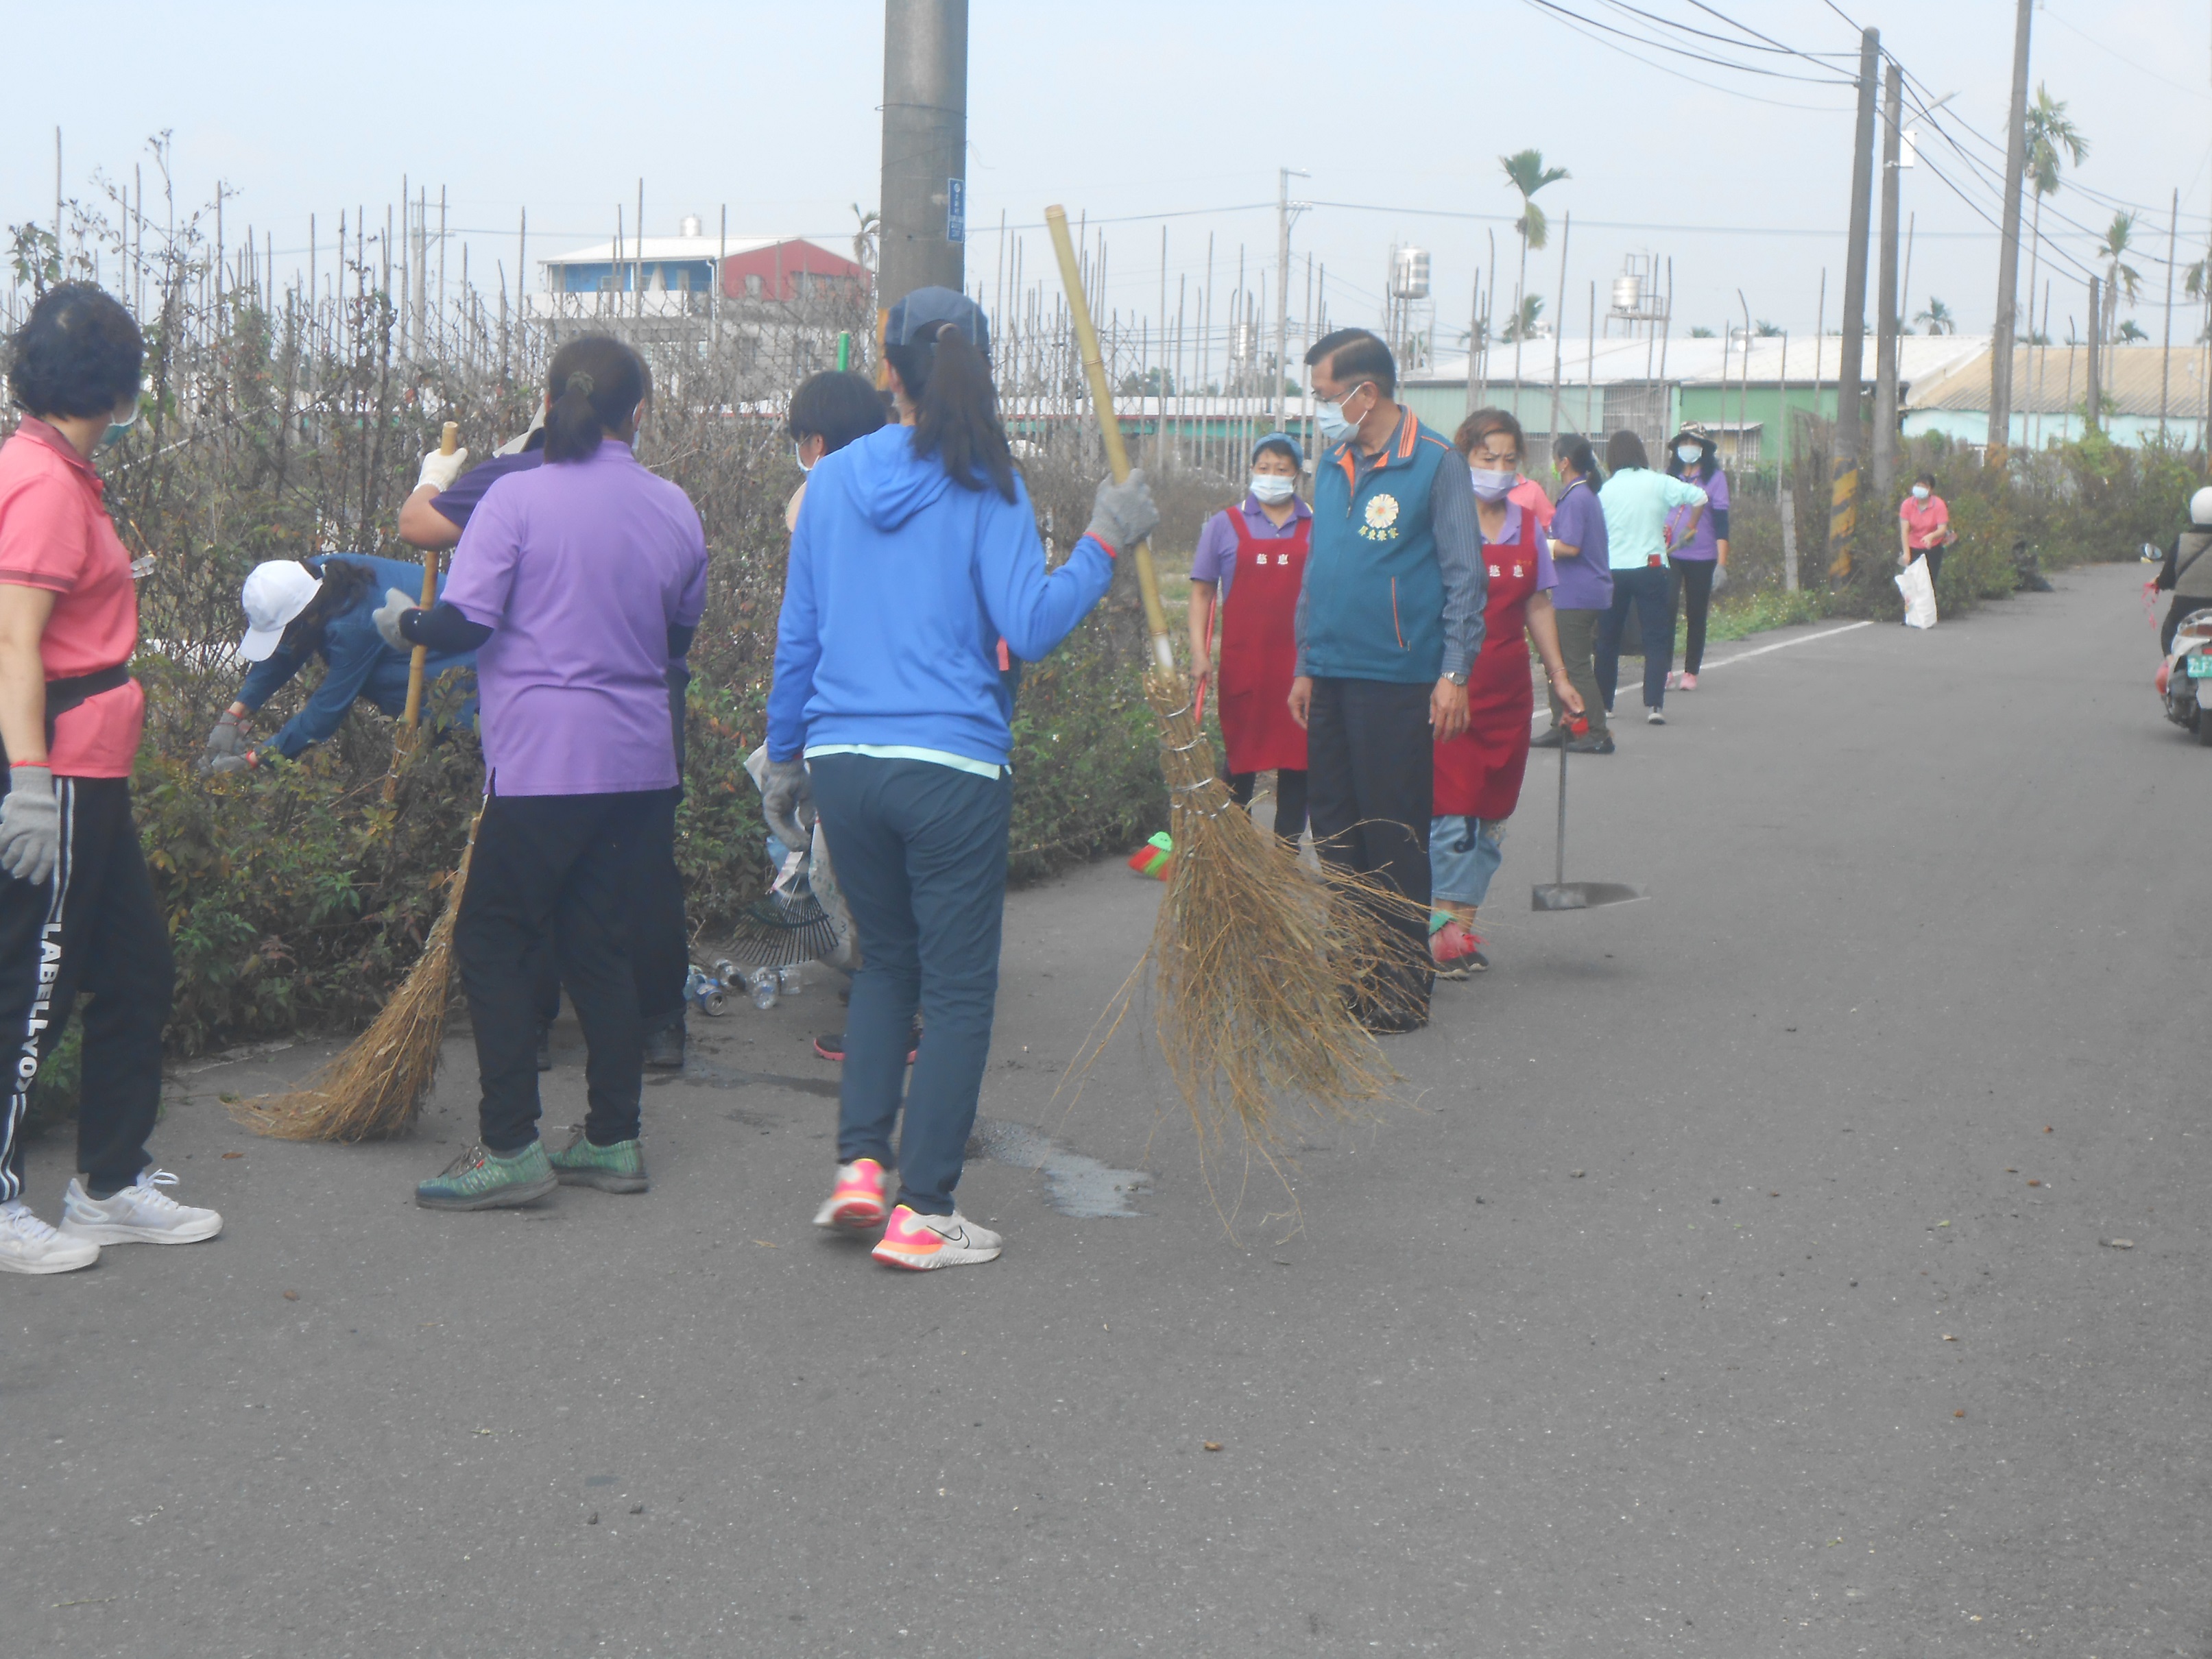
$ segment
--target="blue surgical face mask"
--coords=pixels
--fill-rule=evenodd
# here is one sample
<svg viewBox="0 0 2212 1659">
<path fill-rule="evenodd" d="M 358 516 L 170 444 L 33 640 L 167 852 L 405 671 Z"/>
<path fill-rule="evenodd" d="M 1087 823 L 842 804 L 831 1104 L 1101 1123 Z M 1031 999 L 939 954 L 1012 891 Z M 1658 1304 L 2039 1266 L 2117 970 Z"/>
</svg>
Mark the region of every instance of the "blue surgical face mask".
<svg viewBox="0 0 2212 1659">
<path fill-rule="evenodd" d="M 1474 492 L 1480 499 L 1488 501 L 1496 501 L 1505 498 L 1515 485 L 1518 475 L 1512 470 L 1494 470 L 1470 467 Z"/>
<path fill-rule="evenodd" d="M 1250 490 L 1256 499 L 1265 504 L 1278 504 L 1290 498 L 1294 491 L 1296 481 L 1293 477 L 1283 475 L 1255 473 L 1250 479 Z"/>
<path fill-rule="evenodd" d="M 1357 429 L 1356 424 L 1344 416 L 1343 405 L 1367 383 L 1363 382 L 1336 400 L 1316 399 L 1316 419 L 1318 430 L 1325 443 L 1333 446 L 1349 439 Z"/>
<path fill-rule="evenodd" d="M 1917 484 L 1911 488 L 1911 495 L 1917 501 L 1924 501 L 1929 497 L 1931 491 L 1928 486 Z"/>
<path fill-rule="evenodd" d="M 127 413 L 119 409 L 117 412 L 118 418 L 112 419 L 102 435 L 101 445 L 105 448 L 117 445 L 124 440 L 137 422 L 139 414 L 138 404 L 135 398 L 128 406 Z"/>
<path fill-rule="evenodd" d="M 1697 464 L 1702 454 L 1702 447 L 1694 445 L 1682 445 L 1677 447 L 1676 453 L 1679 460 L 1685 465 Z"/>
<path fill-rule="evenodd" d="M 793 449 L 794 461 L 803 474 L 811 472 L 811 465 L 804 459 L 803 442 L 794 442 Z"/>
</svg>

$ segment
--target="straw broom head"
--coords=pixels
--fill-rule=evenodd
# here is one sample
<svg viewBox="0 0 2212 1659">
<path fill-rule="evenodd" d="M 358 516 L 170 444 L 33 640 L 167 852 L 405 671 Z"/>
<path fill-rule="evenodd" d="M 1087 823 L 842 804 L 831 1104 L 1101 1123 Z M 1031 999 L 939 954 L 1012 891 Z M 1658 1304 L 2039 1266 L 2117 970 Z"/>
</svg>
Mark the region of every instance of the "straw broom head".
<svg viewBox="0 0 2212 1659">
<path fill-rule="evenodd" d="M 1248 1143 L 1267 1152 L 1279 1144 L 1281 1102 L 1297 1097 L 1327 1115 L 1346 1116 L 1383 1094 L 1394 1077 L 1376 1042 L 1353 1016 L 1353 998 L 1387 1014 L 1394 1012 L 1390 987 L 1426 965 L 1400 963 L 1408 933 L 1389 925 L 1392 914 L 1416 908 L 1374 882 L 1339 872 L 1312 872 L 1231 800 L 1176 665 L 1148 544 L 1133 552 L 1152 641 L 1146 693 L 1158 721 L 1176 855 L 1149 952 L 1157 974 L 1157 1032 L 1162 1050 L 1205 1144 L 1233 1126 Z M 1062 209 L 1045 210 L 1105 447 L 1116 478 L 1127 477 L 1128 460 Z"/>
<path fill-rule="evenodd" d="M 467 847 L 448 887 L 447 903 L 426 942 L 422 957 L 367 1030 L 338 1055 L 293 1091 L 238 1102 L 230 1108 L 232 1117 L 258 1133 L 279 1139 L 350 1143 L 396 1137 L 410 1129 L 435 1081 L 450 999 L 453 932 L 472 854 L 477 826 L 472 823 Z"/>
</svg>

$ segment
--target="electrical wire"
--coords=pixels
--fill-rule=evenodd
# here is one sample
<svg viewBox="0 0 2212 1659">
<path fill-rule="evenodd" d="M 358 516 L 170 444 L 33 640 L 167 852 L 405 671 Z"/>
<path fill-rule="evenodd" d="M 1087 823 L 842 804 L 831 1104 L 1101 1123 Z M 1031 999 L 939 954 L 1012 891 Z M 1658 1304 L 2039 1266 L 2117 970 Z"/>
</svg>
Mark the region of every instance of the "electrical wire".
<svg viewBox="0 0 2212 1659">
<path fill-rule="evenodd" d="M 1644 66 L 1711 91 L 1771 106 L 1817 113 L 1837 113 L 1837 106 L 1790 102 L 1765 97 L 1705 80 L 1645 58 L 1545 9 L 1539 0 L 1522 0 L 1530 9 L 1573 32 Z"/>
<path fill-rule="evenodd" d="M 1820 55 L 1803 52 L 1746 27 L 1697 0 L 1687 1 L 1716 18 L 1756 37 L 1749 41 L 1704 30 L 1628 3 L 1626 0 L 1598 0 L 1612 10 L 1640 17 L 1665 27 L 1738 49 L 1759 51 L 1802 58 L 1819 64 Z M 1833 65 L 1820 63 L 1820 66 L 1833 70 Z M 1832 53 L 1828 56 L 1842 56 L 1856 54 Z"/>
<path fill-rule="evenodd" d="M 1856 84 L 1833 76 L 1815 77 L 1741 64 L 1627 31 L 1576 12 L 1555 0 L 1528 0 L 1530 4 L 1558 16 L 1649 47 L 1710 66 L 1771 78 L 1816 85 L 1838 86 Z"/>
</svg>

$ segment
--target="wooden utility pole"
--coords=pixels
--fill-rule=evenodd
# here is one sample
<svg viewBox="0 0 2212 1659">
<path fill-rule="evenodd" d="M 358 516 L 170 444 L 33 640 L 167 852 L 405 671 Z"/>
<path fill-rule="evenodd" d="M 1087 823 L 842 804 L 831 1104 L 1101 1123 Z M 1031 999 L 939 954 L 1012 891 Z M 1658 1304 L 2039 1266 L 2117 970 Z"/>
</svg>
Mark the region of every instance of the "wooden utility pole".
<svg viewBox="0 0 2212 1659">
<path fill-rule="evenodd" d="M 1887 504 L 1893 496 L 1898 447 L 1899 295 L 1901 95 L 1901 69 L 1893 58 L 1887 64 L 1883 90 L 1883 144 L 1878 295 L 1876 379 L 1872 454 L 1874 500 Z"/>
<path fill-rule="evenodd" d="M 1869 234 L 1871 206 L 1879 32 L 1870 27 L 1863 32 L 1853 160 L 1852 188 L 1844 285 L 1830 527 L 1830 576 L 1848 577 L 1851 568 L 1850 542 L 1856 527 L 1863 443 L 1861 405 Z"/>
<path fill-rule="evenodd" d="M 2031 25 L 2033 0 L 2017 0 L 2014 64 L 2008 112 L 1998 285 L 1990 358 L 1990 398 L 1985 465 L 2004 465 L 2011 436 L 2012 387 L 2021 227 L 2021 198 L 2027 158 L 2026 130 Z"/>
<path fill-rule="evenodd" d="M 968 0 L 886 0 L 878 305 L 883 312 L 915 289 L 933 285 L 963 291 Z"/>
</svg>

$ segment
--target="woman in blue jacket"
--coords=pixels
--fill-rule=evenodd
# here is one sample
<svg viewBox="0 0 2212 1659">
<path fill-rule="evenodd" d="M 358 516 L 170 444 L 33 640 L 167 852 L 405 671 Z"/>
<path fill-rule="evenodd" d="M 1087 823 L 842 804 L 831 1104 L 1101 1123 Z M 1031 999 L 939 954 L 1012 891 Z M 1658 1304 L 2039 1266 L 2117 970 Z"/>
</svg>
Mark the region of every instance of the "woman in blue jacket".
<svg viewBox="0 0 2212 1659">
<path fill-rule="evenodd" d="M 365 700 L 390 717 L 404 713 L 411 654 L 392 649 L 380 635 L 372 617 L 389 587 L 418 591 L 423 576 L 420 567 L 369 555 L 346 554 L 264 562 L 249 574 L 241 595 L 250 626 L 238 649 L 253 666 L 209 738 L 204 761 L 213 770 L 233 771 L 258 764 L 260 754 L 247 740 L 251 716 L 319 655 L 325 664 L 324 676 L 305 704 L 264 746 L 289 760 L 336 732 L 356 700 Z M 426 687 L 450 670 L 469 674 L 471 699 L 457 718 L 465 726 L 475 720 L 474 652 L 429 653 L 425 661 Z"/>
<path fill-rule="evenodd" d="M 997 983 L 1011 799 L 1009 696 L 999 673 L 999 641 L 1026 662 L 1044 658 L 1107 592 L 1116 552 L 1148 535 L 1158 519 L 1141 474 L 1098 486 L 1091 526 L 1060 568 L 1048 575 L 1033 512 L 996 413 L 982 312 L 960 294 L 932 287 L 908 295 L 887 316 L 888 378 L 902 420 L 825 457 L 813 468 L 793 538 L 768 720 L 769 768 L 763 794 L 769 826 L 787 846 L 805 845 L 815 799 L 866 958 L 852 988 L 842 1088 L 836 1183 L 815 1224 L 856 1232 L 884 1228 L 873 1255 L 884 1264 L 921 1270 L 994 1261 L 1002 1240 L 957 1214 L 953 1198 L 988 1059 Z M 896 1207 L 887 1208 L 886 1174 L 916 1007 L 928 1029 L 906 1085 Z"/>
</svg>

